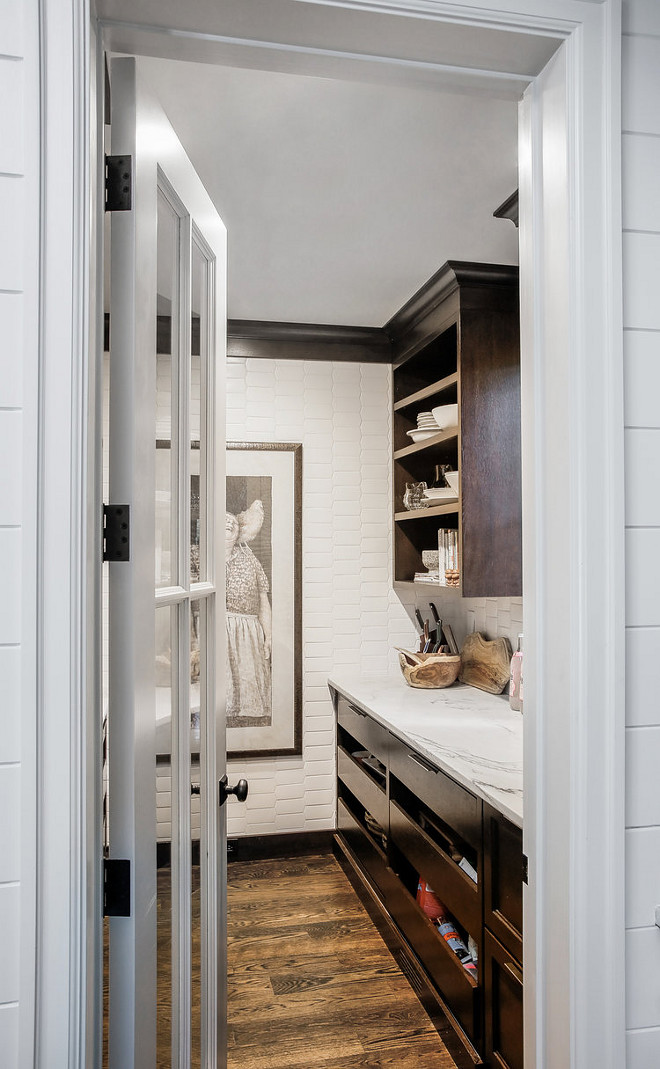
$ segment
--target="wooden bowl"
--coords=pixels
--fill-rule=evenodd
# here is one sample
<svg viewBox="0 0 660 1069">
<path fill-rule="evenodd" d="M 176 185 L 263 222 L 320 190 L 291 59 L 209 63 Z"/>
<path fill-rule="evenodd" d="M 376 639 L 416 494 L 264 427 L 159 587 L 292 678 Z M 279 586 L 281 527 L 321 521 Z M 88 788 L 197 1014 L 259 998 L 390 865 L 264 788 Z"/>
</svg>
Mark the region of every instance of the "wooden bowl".
<svg viewBox="0 0 660 1069">
<path fill-rule="evenodd" d="M 429 653 L 416 653 L 399 649 L 399 661 L 405 679 L 409 686 L 420 689 L 441 689 L 452 685 L 457 679 L 461 663 L 461 655 L 453 655 Z"/>
</svg>

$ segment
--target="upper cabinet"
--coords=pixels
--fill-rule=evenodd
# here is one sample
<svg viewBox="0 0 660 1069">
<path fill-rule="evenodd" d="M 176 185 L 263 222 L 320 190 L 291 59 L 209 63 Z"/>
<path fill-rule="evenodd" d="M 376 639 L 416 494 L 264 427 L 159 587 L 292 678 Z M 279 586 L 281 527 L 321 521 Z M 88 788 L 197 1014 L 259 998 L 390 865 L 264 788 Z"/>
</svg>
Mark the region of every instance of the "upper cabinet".
<svg viewBox="0 0 660 1069">
<path fill-rule="evenodd" d="M 500 597 L 522 595 L 520 375 L 518 268 L 513 267 L 448 261 L 386 326 L 393 343 L 394 582 L 412 582 L 416 572 L 423 572 L 422 551 L 437 549 L 439 528 L 455 529 L 458 533 L 460 591 L 464 597 Z M 459 472 L 458 501 L 433 503 L 429 507 L 408 511 L 402 504 L 407 484 L 425 482 L 431 487 L 438 465 L 447 464 Z M 407 433 L 418 428 L 418 416 L 440 406 L 457 404 L 457 417 L 452 427 L 413 438 Z"/>
</svg>

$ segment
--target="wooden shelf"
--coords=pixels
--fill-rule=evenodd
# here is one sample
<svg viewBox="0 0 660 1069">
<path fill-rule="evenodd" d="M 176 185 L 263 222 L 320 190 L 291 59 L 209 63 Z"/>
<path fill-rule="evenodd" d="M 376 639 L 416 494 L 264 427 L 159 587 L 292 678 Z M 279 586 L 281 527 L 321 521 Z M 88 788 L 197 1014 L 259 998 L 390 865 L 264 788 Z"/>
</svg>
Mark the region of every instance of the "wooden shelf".
<svg viewBox="0 0 660 1069">
<path fill-rule="evenodd" d="M 437 527 L 453 527 L 459 532 L 460 592 L 463 597 L 516 597 L 522 593 L 522 549 L 520 448 L 519 312 L 517 267 L 450 262 L 444 265 L 421 291 L 387 324 L 396 356 L 393 371 L 393 509 L 401 509 L 407 485 L 436 479 L 439 464 L 451 465 L 459 473 L 461 490 L 458 503 L 438 501 L 428 510 L 394 511 L 394 580 L 406 583 L 423 570 L 422 552 L 437 545 Z M 410 443 L 409 433 L 421 411 L 443 402 L 458 404 L 459 425 Z"/>
<path fill-rule="evenodd" d="M 458 372 L 451 374 L 408 396 L 403 398 L 395 403 L 393 407 L 394 411 L 399 411 L 443 392 L 451 386 L 458 383 Z"/>
<path fill-rule="evenodd" d="M 450 428 L 422 441 L 400 449 L 396 450 L 393 455 L 395 460 L 399 460 L 409 456 L 423 451 L 445 442 L 453 440 L 458 438 L 458 427 Z"/>
<path fill-rule="evenodd" d="M 459 596 L 461 590 L 457 587 L 441 586 L 438 581 L 430 581 L 398 580 L 394 580 L 394 587 L 397 587 L 431 589 L 437 591 L 441 590 L 443 594 L 455 592 Z"/>
<path fill-rule="evenodd" d="M 395 521 L 400 522 L 454 514 L 458 514 L 459 510 L 459 502 L 455 501 L 447 504 L 434 506 L 428 508 L 409 511 L 396 512 L 394 517 Z"/>
</svg>

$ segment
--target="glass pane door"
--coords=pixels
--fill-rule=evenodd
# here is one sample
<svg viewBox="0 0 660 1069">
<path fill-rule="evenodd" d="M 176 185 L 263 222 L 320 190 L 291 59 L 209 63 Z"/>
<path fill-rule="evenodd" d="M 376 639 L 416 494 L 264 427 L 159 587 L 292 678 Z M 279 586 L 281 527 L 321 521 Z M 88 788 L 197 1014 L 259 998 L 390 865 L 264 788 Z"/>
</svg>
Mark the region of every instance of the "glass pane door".
<svg viewBox="0 0 660 1069">
<path fill-rule="evenodd" d="M 217 603 L 224 608 L 224 570 L 218 571 L 214 554 L 216 517 L 224 511 L 224 396 L 219 392 L 224 358 L 226 231 L 162 110 L 142 88 L 133 58 L 112 60 L 112 153 L 133 158 L 133 211 L 112 213 L 108 439 L 110 500 L 130 505 L 130 560 L 108 567 L 108 850 L 111 859 L 124 859 L 130 866 L 130 911 L 108 921 L 108 1069 L 221 1069 L 225 1065 L 223 983 L 225 964 L 223 937 L 224 822 L 218 808 L 217 784 L 224 771 L 224 647 L 219 637 Z"/>
</svg>

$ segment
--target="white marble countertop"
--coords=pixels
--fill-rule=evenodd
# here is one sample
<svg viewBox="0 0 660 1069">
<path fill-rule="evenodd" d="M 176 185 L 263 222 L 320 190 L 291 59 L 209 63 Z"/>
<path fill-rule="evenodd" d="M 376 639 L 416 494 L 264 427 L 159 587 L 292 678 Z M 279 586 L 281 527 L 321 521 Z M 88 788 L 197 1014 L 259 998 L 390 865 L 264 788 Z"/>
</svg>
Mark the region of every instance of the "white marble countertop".
<svg viewBox="0 0 660 1069">
<path fill-rule="evenodd" d="M 510 710 L 507 696 L 491 695 L 471 686 L 456 684 L 446 689 L 422 690 L 409 687 L 400 674 L 376 678 L 339 670 L 328 679 L 329 685 L 369 713 L 374 719 L 437 766 L 491 805 L 519 827 L 523 827 L 523 785 L 522 714 Z"/>
</svg>

